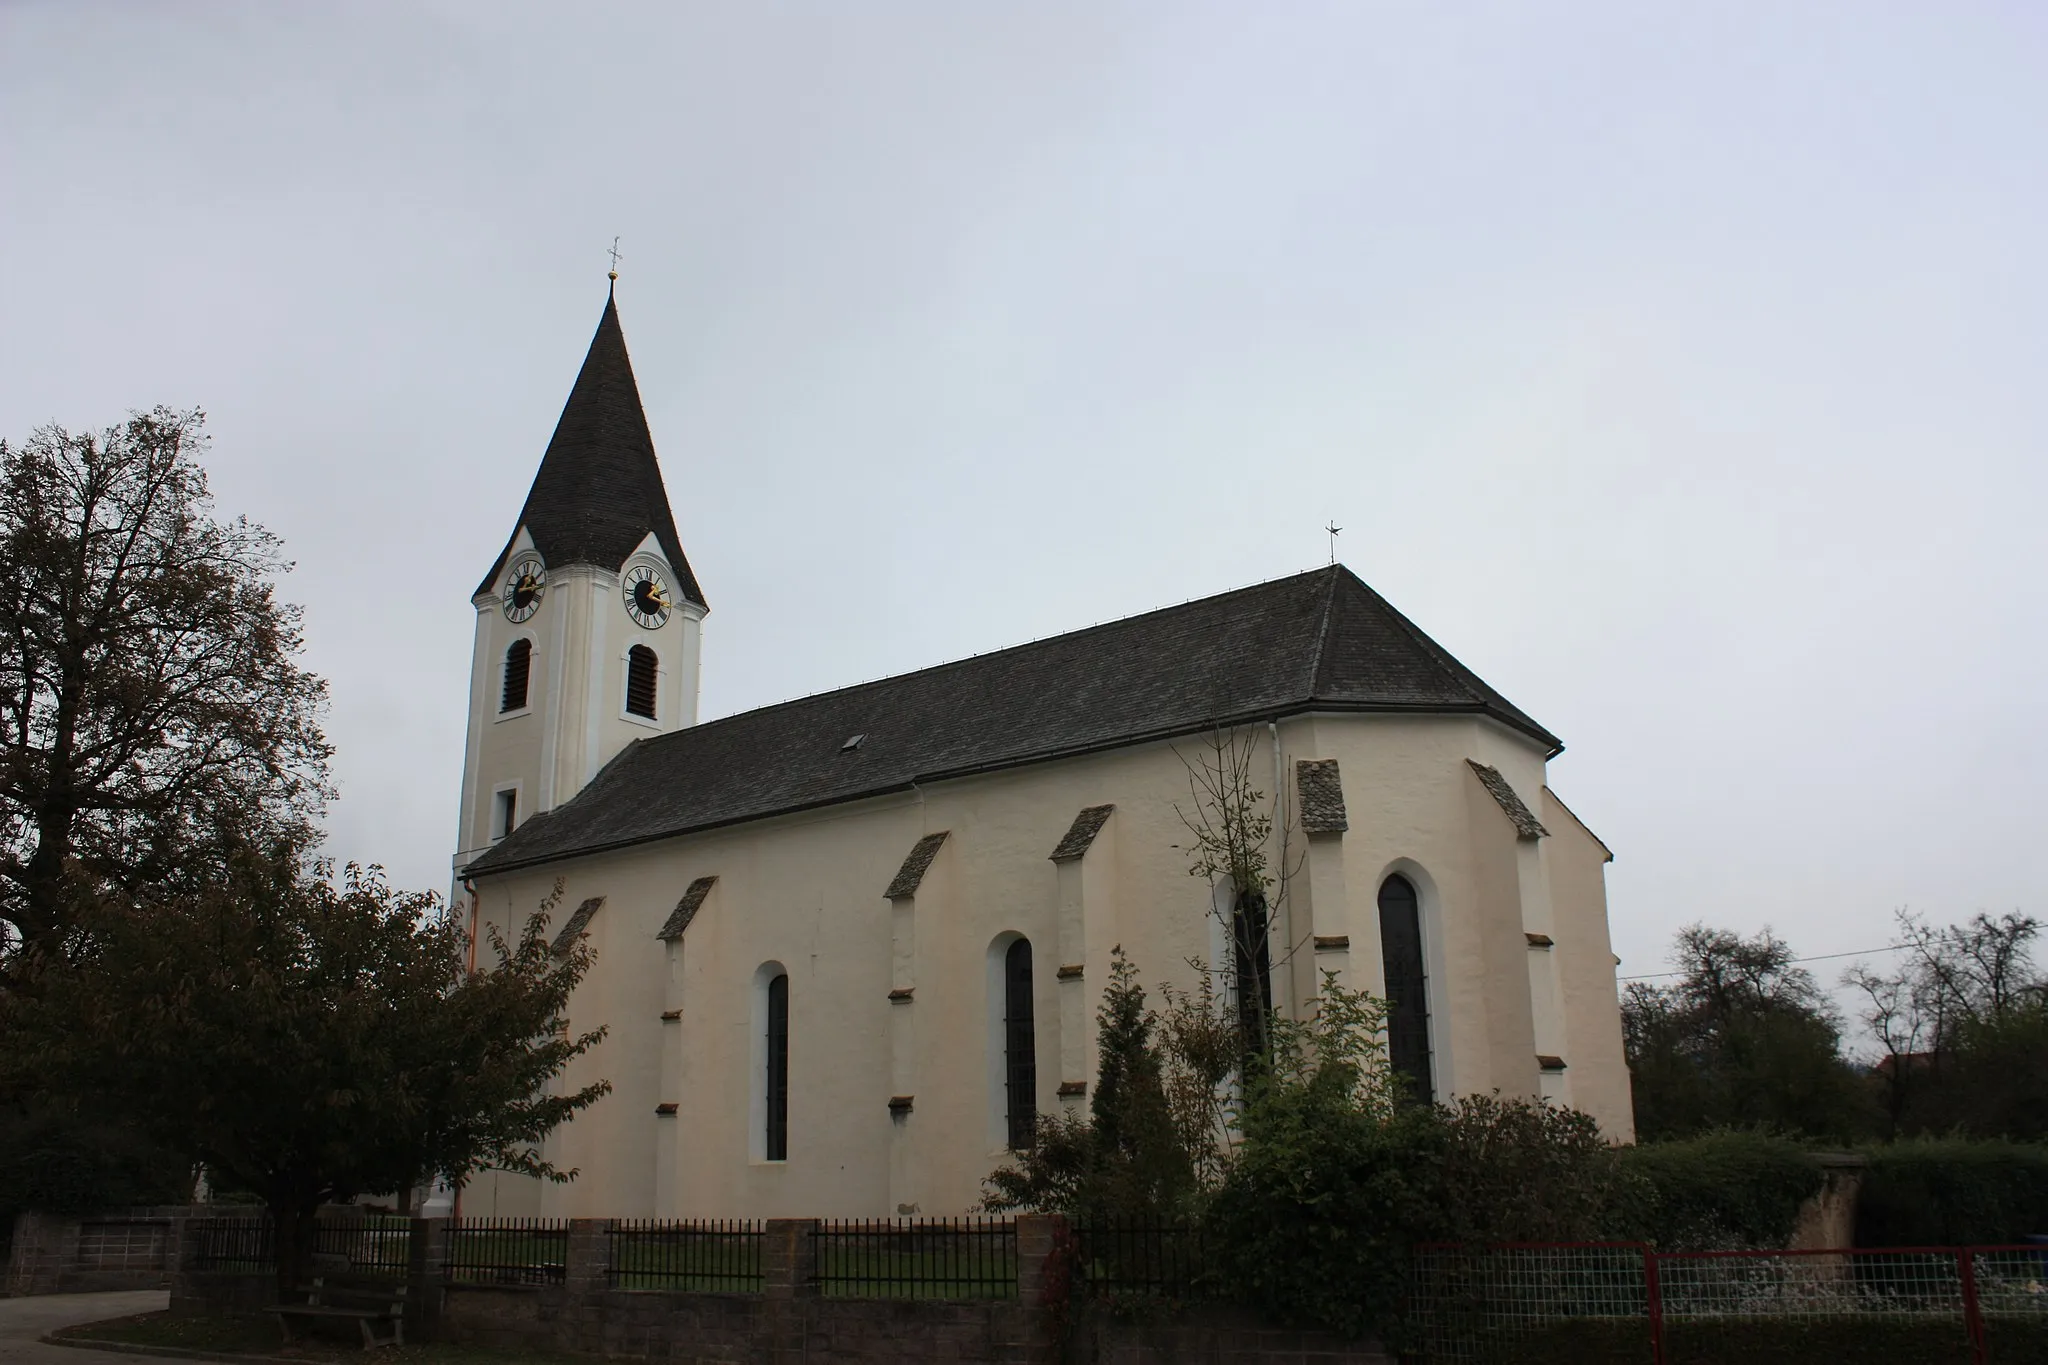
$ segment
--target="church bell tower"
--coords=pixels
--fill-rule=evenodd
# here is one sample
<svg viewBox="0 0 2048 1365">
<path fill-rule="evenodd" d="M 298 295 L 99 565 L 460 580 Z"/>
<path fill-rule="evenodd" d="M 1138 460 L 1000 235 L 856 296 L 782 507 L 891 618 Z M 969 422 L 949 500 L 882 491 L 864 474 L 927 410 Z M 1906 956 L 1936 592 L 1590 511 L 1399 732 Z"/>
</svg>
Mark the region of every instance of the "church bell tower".
<svg viewBox="0 0 2048 1365">
<path fill-rule="evenodd" d="M 694 724 L 698 699 L 700 624 L 709 609 L 680 545 L 613 298 L 609 294 L 604 311 L 512 533 L 473 596 L 476 621 L 455 875 L 525 820 L 567 802 L 626 744 Z"/>
</svg>

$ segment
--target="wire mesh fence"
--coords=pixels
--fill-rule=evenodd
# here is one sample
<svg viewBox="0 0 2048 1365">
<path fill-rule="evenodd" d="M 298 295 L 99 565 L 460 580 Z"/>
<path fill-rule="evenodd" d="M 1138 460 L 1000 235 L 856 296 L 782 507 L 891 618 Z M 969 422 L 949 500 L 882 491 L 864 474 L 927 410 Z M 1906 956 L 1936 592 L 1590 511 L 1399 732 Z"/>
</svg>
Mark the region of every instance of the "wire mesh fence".
<svg viewBox="0 0 2048 1365">
<path fill-rule="evenodd" d="M 608 1229 L 608 1284 L 611 1288 L 640 1291 L 761 1292 L 766 1284 L 763 1264 L 764 1224 L 749 1220 L 619 1220 Z"/>
<path fill-rule="evenodd" d="M 448 1220 L 443 1271 L 447 1282 L 534 1285 L 559 1285 L 566 1281 L 569 1222 L 561 1219 L 493 1218 Z"/>
<path fill-rule="evenodd" d="M 1074 1229 L 1077 1245 L 1077 1270 L 1084 1292 L 1097 1299 L 1147 1298 L 1188 1302 L 1216 1297 L 1218 1284 L 1210 1269 L 1206 1246 L 1199 1227 L 1183 1224 L 1163 1224 L 1124 1220 L 1102 1220 L 1081 1224 Z"/>
<path fill-rule="evenodd" d="M 1430 1361 L 1532 1360 L 1540 1352 L 1588 1362 L 1650 1359 L 1651 1338 L 1648 1248 L 1631 1242 L 1602 1244 L 1488 1247 L 1429 1246 L 1416 1251 L 1410 1308 L 1413 1325 Z"/>
<path fill-rule="evenodd" d="M 1636 1243 L 1473 1248 L 1431 1247 L 1418 1252 L 1410 1318 L 1430 1361 L 1644 1361 L 1664 1365 L 1704 1365 L 1708 1362 L 1825 1359 L 1946 1365 L 2048 1358 L 2048 1248 L 1926 1248 L 1789 1251 L 1657 1252 Z"/>
<path fill-rule="evenodd" d="M 820 1220 L 812 1229 L 814 1276 L 821 1295 L 836 1297 L 980 1299 L 1016 1296 L 1017 1244 L 1015 1220 L 993 1218 L 881 1220 Z"/>
</svg>

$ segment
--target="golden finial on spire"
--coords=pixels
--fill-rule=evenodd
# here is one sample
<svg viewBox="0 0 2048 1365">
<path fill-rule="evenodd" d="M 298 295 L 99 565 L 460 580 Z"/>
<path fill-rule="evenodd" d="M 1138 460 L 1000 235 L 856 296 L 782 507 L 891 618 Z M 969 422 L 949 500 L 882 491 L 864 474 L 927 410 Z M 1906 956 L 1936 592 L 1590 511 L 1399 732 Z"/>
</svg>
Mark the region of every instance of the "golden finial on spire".
<svg viewBox="0 0 2048 1365">
<path fill-rule="evenodd" d="M 622 254 L 618 250 L 619 237 L 615 236 L 613 243 L 609 251 L 609 255 L 611 259 L 611 268 L 608 274 L 609 280 L 616 282 L 618 275 L 617 266 Z"/>
</svg>

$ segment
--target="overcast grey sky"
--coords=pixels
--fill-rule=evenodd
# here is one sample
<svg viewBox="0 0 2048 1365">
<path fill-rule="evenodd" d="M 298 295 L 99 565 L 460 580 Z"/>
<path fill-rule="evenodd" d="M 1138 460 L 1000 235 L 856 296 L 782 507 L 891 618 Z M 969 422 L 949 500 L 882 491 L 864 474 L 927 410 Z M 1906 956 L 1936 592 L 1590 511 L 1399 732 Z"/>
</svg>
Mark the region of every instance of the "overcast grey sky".
<svg viewBox="0 0 2048 1365">
<path fill-rule="evenodd" d="M 1884 943 L 1892 909 L 2047 911 L 2043 497 L 2048 355 L 2048 8 L 2037 4 L 1137 4 L 0 4 L 0 434 L 103 425 L 158 401 L 210 411 L 217 499 L 285 536 L 339 755 L 331 850 L 442 887 L 455 826 L 474 585 L 506 537 L 602 306 L 606 246 L 622 236 L 621 310 L 684 543 L 708 596 L 703 709 L 709 718 L 1238 586 L 1324 562 L 1330 517 L 1349 565 L 1569 745 L 1552 785 L 1616 851 L 1609 897 L 1623 971 L 1654 971 L 1680 924 L 1773 925 L 1809 954 Z"/>
</svg>

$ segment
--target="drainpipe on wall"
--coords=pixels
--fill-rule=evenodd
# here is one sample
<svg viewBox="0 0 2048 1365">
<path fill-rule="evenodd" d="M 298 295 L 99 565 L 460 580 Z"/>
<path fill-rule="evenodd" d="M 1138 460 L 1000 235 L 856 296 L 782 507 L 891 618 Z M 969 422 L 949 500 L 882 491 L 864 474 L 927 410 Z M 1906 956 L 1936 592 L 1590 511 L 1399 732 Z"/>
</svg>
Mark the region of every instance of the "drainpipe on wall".
<svg viewBox="0 0 2048 1365">
<path fill-rule="evenodd" d="M 1292 956 L 1297 946 L 1293 928 L 1293 898 L 1288 888 L 1285 861 L 1287 849 L 1284 768 L 1276 717 L 1268 722 L 1270 740 L 1273 752 L 1276 825 L 1281 865 L 1275 882 L 1282 904 L 1282 929 L 1286 939 L 1283 960 L 1287 964 L 1289 1016 L 1299 1018 L 1299 1006 L 1294 996 Z"/>
</svg>

